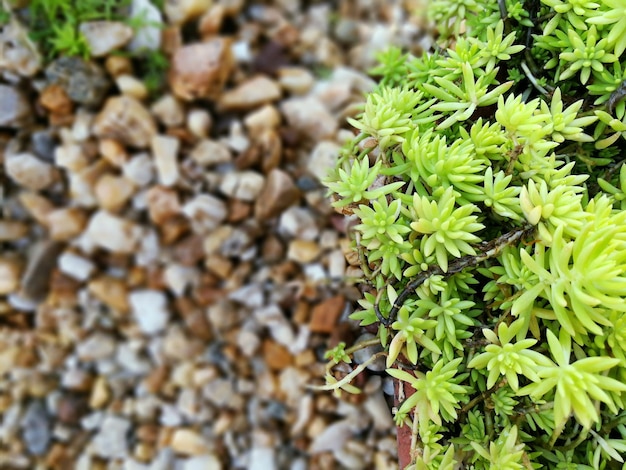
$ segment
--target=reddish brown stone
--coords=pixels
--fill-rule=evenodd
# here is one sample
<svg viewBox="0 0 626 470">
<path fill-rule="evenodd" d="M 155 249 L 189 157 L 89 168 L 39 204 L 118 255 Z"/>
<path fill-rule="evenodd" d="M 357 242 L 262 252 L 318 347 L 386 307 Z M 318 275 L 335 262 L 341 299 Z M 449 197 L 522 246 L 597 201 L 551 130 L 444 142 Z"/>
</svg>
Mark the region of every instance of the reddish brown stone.
<svg viewBox="0 0 626 470">
<path fill-rule="evenodd" d="M 185 235 L 188 234 L 191 228 L 188 220 L 182 215 L 177 215 L 165 220 L 159 227 L 161 234 L 161 240 L 164 245 L 169 245 L 175 242 Z"/>
<path fill-rule="evenodd" d="M 49 112 L 60 117 L 70 115 L 73 110 L 73 103 L 63 88 L 63 87 L 57 84 L 52 84 L 45 88 L 42 92 L 39 98 L 41 105 Z"/>
<path fill-rule="evenodd" d="M 228 205 L 228 217 L 227 222 L 234 223 L 242 221 L 248 218 L 252 211 L 252 205 L 246 202 L 242 201 L 238 199 L 230 199 Z"/>
<path fill-rule="evenodd" d="M 313 308 L 309 325 L 311 332 L 318 333 L 332 333 L 336 325 L 338 319 L 341 315 L 345 306 L 345 300 L 342 295 L 338 295 L 325 300 L 320 303 Z"/>
<path fill-rule="evenodd" d="M 293 357 L 285 347 L 269 339 L 263 342 L 262 351 L 266 363 L 270 369 L 277 370 L 282 370 L 293 363 Z"/>
</svg>

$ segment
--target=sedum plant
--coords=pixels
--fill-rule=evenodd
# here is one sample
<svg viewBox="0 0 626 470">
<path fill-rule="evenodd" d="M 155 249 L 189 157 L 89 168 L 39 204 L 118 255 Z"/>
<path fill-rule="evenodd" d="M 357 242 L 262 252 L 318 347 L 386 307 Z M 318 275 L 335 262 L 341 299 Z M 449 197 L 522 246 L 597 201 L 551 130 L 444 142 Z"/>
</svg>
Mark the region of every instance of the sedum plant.
<svg viewBox="0 0 626 470">
<path fill-rule="evenodd" d="M 353 219 L 354 247 L 360 251 L 365 294 L 351 318 L 379 332 L 374 341 L 382 345 L 388 372 L 409 393 L 394 412 L 398 426 L 408 426 L 412 433 L 410 458 L 400 463 L 410 469 L 625 469 L 626 448 L 626 172 L 624 153 L 626 134 L 626 3 L 622 0 L 430 0 L 428 10 L 436 45 L 419 58 L 394 47 L 382 54 L 374 73 L 380 86 L 368 96 L 361 115 L 350 121 L 357 135 L 343 150 L 326 182 L 336 208 Z M 349 382 L 371 362 L 355 366 L 350 359 L 358 344 L 346 349 L 344 344 L 329 353 L 326 390 L 359 391 Z"/>
</svg>

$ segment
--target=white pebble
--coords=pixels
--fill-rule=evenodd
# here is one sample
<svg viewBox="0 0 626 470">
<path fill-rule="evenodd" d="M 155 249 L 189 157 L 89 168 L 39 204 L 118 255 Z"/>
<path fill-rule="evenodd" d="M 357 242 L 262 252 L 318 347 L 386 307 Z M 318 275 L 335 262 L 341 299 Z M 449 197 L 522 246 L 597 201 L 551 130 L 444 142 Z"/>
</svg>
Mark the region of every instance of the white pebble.
<svg viewBox="0 0 626 470">
<path fill-rule="evenodd" d="M 59 268 L 62 272 L 75 279 L 81 281 L 86 281 L 95 269 L 95 265 L 90 260 L 71 252 L 64 252 L 59 258 L 58 262 Z"/>
<path fill-rule="evenodd" d="M 161 291 L 147 289 L 130 292 L 129 299 L 133 313 L 138 325 L 142 332 L 148 335 L 156 334 L 162 331 L 166 326 L 170 316 L 165 295 Z"/>
<path fill-rule="evenodd" d="M 151 147 L 154 157 L 157 171 L 160 183 L 165 186 L 172 186 L 177 182 L 179 175 L 177 156 L 180 143 L 178 139 L 173 137 L 162 135 L 157 135 L 152 138 Z"/>
</svg>

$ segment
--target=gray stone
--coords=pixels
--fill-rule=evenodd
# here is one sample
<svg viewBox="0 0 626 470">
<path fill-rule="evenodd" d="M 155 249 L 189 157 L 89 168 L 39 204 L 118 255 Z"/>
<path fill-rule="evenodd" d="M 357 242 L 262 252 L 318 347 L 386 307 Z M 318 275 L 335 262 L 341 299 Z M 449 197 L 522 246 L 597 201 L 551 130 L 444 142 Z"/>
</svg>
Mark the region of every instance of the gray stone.
<svg viewBox="0 0 626 470">
<path fill-rule="evenodd" d="M 50 418 L 42 401 L 32 401 L 27 408 L 21 424 L 22 430 L 22 436 L 26 445 L 28 452 L 33 455 L 43 455 L 48 448 L 51 439 Z"/>
<path fill-rule="evenodd" d="M 31 104 L 26 95 L 20 90 L 11 86 L 0 84 L 0 127 L 19 128 L 28 124 L 32 121 L 33 115 Z"/>
<path fill-rule="evenodd" d="M 93 62 L 89 62 L 79 57 L 67 57 L 63 56 L 50 63 L 44 72 L 49 83 L 62 86 L 72 101 L 91 107 L 97 107 L 102 103 L 111 85 L 110 81 L 107 77 L 105 71 L 98 65 Z"/>
<path fill-rule="evenodd" d="M 128 447 L 127 434 L 131 427 L 131 422 L 125 418 L 113 415 L 108 415 L 103 419 L 98 432 L 92 441 L 94 451 L 96 455 L 109 459 L 122 458 L 126 457 L 128 453 Z"/>
</svg>

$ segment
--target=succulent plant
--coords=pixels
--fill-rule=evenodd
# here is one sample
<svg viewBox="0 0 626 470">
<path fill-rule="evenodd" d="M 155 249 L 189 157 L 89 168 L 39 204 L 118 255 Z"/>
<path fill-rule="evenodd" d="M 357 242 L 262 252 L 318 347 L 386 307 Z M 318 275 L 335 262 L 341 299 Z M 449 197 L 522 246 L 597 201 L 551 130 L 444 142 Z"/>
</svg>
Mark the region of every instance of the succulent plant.
<svg viewBox="0 0 626 470">
<path fill-rule="evenodd" d="M 396 411 L 396 422 L 413 430 L 410 469 L 442 469 L 623 468 L 626 437 L 626 173 L 622 150 L 626 136 L 626 10 L 623 0 L 431 0 L 427 11 L 437 40 L 434 49 L 419 57 L 395 48 L 380 55 L 380 65 L 374 69 L 381 86 L 370 94 L 361 115 L 350 121 L 358 134 L 345 148 L 326 182 L 338 208 L 352 205 L 367 282 L 371 288 L 352 317 L 363 325 L 378 324 L 378 339 L 386 351 L 388 374 L 416 389 Z M 327 376 L 327 389 L 338 388 L 331 370 L 343 356 L 334 352 Z"/>
</svg>

